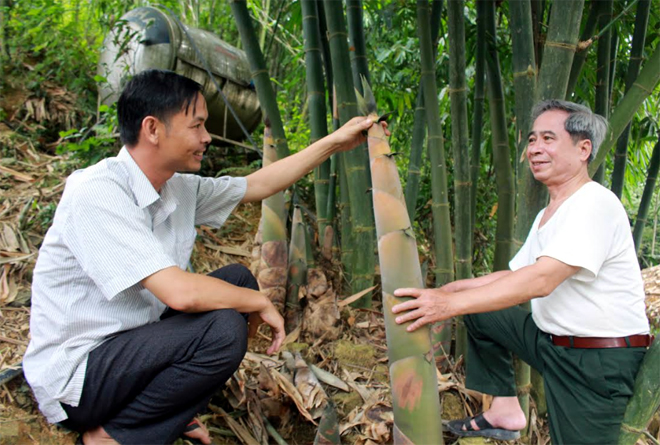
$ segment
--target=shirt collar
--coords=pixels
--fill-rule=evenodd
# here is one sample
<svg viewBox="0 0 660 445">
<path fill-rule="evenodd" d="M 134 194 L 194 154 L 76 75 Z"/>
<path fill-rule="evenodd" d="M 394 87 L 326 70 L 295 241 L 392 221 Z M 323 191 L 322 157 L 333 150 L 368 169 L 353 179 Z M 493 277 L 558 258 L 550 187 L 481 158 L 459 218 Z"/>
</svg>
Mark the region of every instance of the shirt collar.
<svg viewBox="0 0 660 445">
<path fill-rule="evenodd" d="M 129 174 L 130 179 L 129 184 L 131 189 L 140 208 L 145 208 L 160 199 L 161 195 L 157 192 L 147 177 L 137 164 L 128 151 L 128 149 L 124 146 L 117 155 L 117 159 L 125 165 Z"/>
</svg>

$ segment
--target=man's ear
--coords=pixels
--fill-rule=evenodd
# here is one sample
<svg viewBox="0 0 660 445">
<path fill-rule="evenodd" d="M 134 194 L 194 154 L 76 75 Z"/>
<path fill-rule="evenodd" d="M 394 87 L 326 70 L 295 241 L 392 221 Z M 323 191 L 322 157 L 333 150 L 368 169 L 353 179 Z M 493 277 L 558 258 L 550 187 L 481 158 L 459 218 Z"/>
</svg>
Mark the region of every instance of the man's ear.
<svg viewBox="0 0 660 445">
<path fill-rule="evenodd" d="M 586 162 L 589 158 L 593 149 L 591 140 L 587 139 L 584 139 L 579 141 L 580 156 L 581 160 Z"/>
<path fill-rule="evenodd" d="M 148 116 L 143 119 L 141 127 L 141 135 L 147 141 L 154 145 L 158 144 L 161 123 L 158 119 L 152 116 Z"/>
</svg>

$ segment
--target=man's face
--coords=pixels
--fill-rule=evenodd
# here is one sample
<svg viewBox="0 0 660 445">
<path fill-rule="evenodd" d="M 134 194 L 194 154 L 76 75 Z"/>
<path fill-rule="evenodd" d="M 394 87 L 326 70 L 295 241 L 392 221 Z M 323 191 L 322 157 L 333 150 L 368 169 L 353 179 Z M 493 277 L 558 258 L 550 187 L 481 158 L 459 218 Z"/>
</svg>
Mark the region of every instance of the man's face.
<svg viewBox="0 0 660 445">
<path fill-rule="evenodd" d="M 551 110 L 543 113 L 536 119 L 528 138 L 527 156 L 532 173 L 537 180 L 547 185 L 562 183 L 574 177 L 587 168 L 587 160 L 591 151 L 591 141 L 583 140 L 574 143 L 569 133 L 565 130 L 564 123 L 569 114 L 561 110 Z"/>
<path fill-rule="evenodd" d="M 183 110 L 172 116 L 167 123 L 160 122 L 165 136 L 159 140 L 159 155 L 164 167 L 173 172 L 195 172 L 200 169 L 204 154 L 211 138 L 204 125 L 208 115 L 206 101 L 199 92 L 195 106 L 189 106 L 187 113 Z"/>
</svg>

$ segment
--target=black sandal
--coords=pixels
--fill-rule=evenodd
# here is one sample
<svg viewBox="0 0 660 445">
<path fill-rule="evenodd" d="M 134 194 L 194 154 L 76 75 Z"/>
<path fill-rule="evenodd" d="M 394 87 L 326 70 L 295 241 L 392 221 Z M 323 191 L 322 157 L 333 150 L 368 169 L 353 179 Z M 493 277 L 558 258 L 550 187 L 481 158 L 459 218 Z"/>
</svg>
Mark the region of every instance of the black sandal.
<svg viewBox="0 0 660 445">
<path fill-rule="evenodd" d="M 520 438 L 520 432 L 506 429 L 496 428 L 485 419 L 483 413 L 473 417 L 469 417 L 462 419 L 450 421 L 445 423 L 448 430 L 456 436 L 467 437 L 483 437 L 492 438 L 500 440 L 514 440 Z M 471 421 L 474 420 L 476 425 L 479 429 L 475 430 L 472 426 Z"/>
</svg>

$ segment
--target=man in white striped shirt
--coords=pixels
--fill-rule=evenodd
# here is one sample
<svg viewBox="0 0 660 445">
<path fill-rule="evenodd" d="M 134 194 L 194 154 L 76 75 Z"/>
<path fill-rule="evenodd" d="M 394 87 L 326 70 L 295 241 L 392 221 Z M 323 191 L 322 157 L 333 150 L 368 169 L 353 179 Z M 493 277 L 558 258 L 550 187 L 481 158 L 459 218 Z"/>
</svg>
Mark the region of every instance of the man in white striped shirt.
<svg viewBox="0 0 660 445">
<path fill-rule="evenodd" d="M 171 443 L 182 433 L 210 444 L 207 430 L 191 419 L 205 408 L 214 390 L 221 386 L 238 367 L 246 351 L 247 339 L 263 321 L 270 326 L 273 336 L 268 353 L 277 352 L 285 336 L 282 317 L 259 289 L 254 278 L 244 266 L 228 266 L 207 276 L 185 272 L 196 236 L 195 225 L 221 226 L 238 203 L 260 200 L 286 188 L 336 152 L 352 149 L 364 141 L 363 133 L 373 122 L 357 117 L 332 134 L 296 154 L 242 178 L 206 178 L 178 172 L 197 172 L 211 138 L 203 125 L 209 114 L 198 83 L 167 71 L 149 70 L 135 76 L 125 87 L 117 107 L 123 147 L 118 155 L 70 175 L 51 227 L 44 240 L 34 272 L 30 343 L 24 359 L 25 374 L 47 419 L 83 433 L 79 442 L 117 444 Z M 168 307 L 176 315 L 161 317 Z"/>
</svg>

